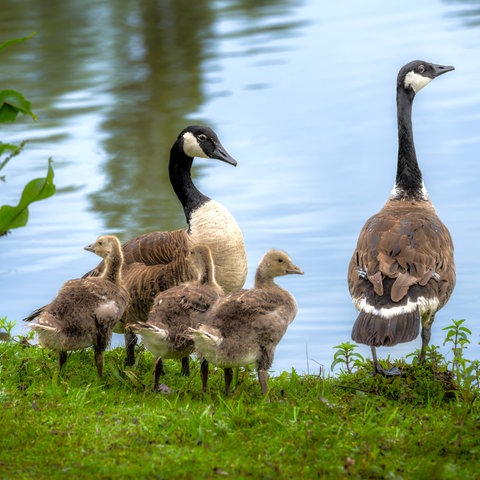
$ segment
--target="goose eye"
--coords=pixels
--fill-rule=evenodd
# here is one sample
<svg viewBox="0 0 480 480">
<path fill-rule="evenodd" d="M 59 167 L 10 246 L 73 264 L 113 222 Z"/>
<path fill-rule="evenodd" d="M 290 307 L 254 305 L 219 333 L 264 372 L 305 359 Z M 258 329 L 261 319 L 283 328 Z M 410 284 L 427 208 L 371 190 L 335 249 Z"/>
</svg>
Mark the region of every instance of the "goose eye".
<svg viewBox="0 0 480 480">
<path fill-rule="evenodd" d="M 201 135 L 197 135 L 199 136 L 197 137 L 199 141 L 203 142 L 207 140 L 207 136 L 204 134 L 199 134 Z"/>
<path fill-rule="evenodd" d="M 425 67 L 423 64 L 418 67 L 418 71 L 421 75 L 422 74 L 425 72 Z"/>
<path fill-rule="evenodd" d="M 283 263 L 283 259 L 281 258 L 279 258 L 278 261 L 279 263 Z"/>
</svg>

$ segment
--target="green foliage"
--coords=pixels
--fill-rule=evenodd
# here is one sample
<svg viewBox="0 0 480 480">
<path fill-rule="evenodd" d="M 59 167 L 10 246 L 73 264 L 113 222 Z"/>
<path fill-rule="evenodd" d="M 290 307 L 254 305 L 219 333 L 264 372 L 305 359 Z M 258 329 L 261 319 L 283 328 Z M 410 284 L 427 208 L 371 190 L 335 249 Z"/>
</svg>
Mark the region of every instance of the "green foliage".
<svg viewBox="0 0 480 480">
<path fill-rule="evenodd" d="M 30 115 L 36 121 L 36 117 L 31 108 L 31 104 L 21 93 L 14 90 L 2 90 L 0 93 L 0 123 L 13 122 L 19 113 Z"/>
<path fill-rule="evenodd" d="M 16 206 L 4 205 L 0 207 L 0 235 L 5 233 L 10 229 L 25 226 L 28 220 L 29 211 L 28 208 L 31 203 L 47 198 L 55 193 L 56 188 L 53 182 L 54 173 L 52 166 L 52 159 L 49 159 L 47 174 L 45 178 L 38 178 L 30 181 L 24 188 L 20 201 Z"/>
<path fill-rule="evenodd" d="M 336 365 L 345 364 L 345 367 L 348 374 L 352 373 L 354 367 L 358 368 L 365 361 L 362 355 L 354 351 L 357 347 L 356 345 L 350 342 L 345 342 L 333 347 L 337 350 L 334 355 L 334 361 L 332 362 L 331 369 L 333 371 Z"/>
<path fill-rule="evenodd" d="M 0 236 L 6 234 L 11 229 L 25 226 L 28 220 L 28 207 L 31 203 L 48 198 L 55 193 L 56 188 L 53 182 L 53 176 L 52 159 L 49 159 L 47 174 L 45 178 L 38 178 L 31 181 L 25 186 L 19 202 L 17 206 L 3 205 L 0 209 Z M 31 104 L 20 92 L 10 89 L 0 90 L 0 123 L 12 122 L 16 119 L 18 114 L 29 115 L 36 121 L 36 117 L 31 108 Z M 19 145 L 4 143 L 0 142 L 0 171 L 4 168 L 10 160 L 21 152 L 26 142 L 23 142 Z M 0 44 L 0 50 L 10 45 L 30 39 L 34 34 L 34 32 L 31 36 L 10 40 Z M 3 175 L 0 180 L 6 180 Z"/>
<path fill-rule="evenodd" d="M 2 317 L 0 320 L 0 340 L 5 341 L 13 341 L 19 343 L 25 344 L 34 339 L 34 332 L 31 330 L 27 336 L 17 335 L 13 335 L 12 332 L 17 322 L 12 321 L 8 321 L 6 317 Z"/>
</svg>

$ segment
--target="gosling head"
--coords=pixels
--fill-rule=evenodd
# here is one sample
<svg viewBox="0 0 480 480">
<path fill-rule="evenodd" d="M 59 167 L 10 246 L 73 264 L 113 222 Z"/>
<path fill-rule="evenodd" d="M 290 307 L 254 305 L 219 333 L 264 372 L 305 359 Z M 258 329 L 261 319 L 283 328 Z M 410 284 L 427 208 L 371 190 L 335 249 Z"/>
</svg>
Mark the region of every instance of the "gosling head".
<svg viewBox="0 0 480 480">
<path fill-rule="evenodd" d="M 276 277 L 291 274 L 298 274 L 303 275 L 304 273 L 299 267 L 294 264 L 288 254 L 284 251 L 272 249 L 265 254 L 261 260 L 257 269 L 257 277 L 274 279 Z"/>
<path fill-rule="evenodd" d="M 402 88 L 406 91 L 414 95 L 434 79 L 439 76 L 450 71 L 454 70 L 454 66 L 446 66 L 429 63 L 424 61 L 416 60 L 407 64 L 400 69 L 397 79 L 397 88 Z"/>
<path fill-rule="evenodd" d="M 85 250 L 92 252 L 101 257 L 105 259 L 121 254 L 121 244 L 117 237 L 110 235 L 105 235 L 97 238 L 95 242 L 89 245 L 84 247 Z"/>
<path fill-rule="evenodd" d="M 223 146 L 214 131 L 208 127 L 204 126 L 189 126 L 180 133 L 178 139 L 183 143 L 183 150 L 186 155 L 190 157 L 197 157 L 217 159 L 235 166 L 238 165 L 236 161 L 227 151 Z"/>
</svg>

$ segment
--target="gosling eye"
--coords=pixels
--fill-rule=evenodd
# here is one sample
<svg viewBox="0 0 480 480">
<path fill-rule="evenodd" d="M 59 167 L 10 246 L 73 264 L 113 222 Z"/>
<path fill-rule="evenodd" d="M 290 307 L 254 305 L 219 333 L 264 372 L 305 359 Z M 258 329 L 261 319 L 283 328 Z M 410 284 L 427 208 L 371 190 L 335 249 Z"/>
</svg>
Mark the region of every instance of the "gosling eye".
<svg viewBox="0 0 480 480">
<path fill-rule="evenodd" d="M 278 261 L 279 263 L 283 263 L 284 260 L 281 258 L 279 258 Z"/>
<path fill-rule="evenodd" d="M 422 64 L 423 65 L 419 65 L 417 70 L 418 70 L 419 73 L 422 74 L 425 72 L 425 66 Z"/>
<path fill-rule="evenodd" d="M 198 137 L 197 137 L 199 141 L 203 142 L 207 140 L 207 136 L 204 134 L 199 134 Z"/>
</svg>

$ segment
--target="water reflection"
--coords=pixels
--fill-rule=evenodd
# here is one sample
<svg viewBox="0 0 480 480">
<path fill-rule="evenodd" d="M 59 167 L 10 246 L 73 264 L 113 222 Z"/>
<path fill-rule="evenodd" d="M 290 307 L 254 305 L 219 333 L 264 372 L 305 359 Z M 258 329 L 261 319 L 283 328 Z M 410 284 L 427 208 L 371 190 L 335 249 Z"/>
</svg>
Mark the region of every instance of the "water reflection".
<svg viewBox="0 0 480 480">
<path fill-rule="evenodd" d="M 39 32 L 33 40 L 0 52 L 2 87 L 22 90 L 32 101 L 39 120 L 35 125 L 28 118 L 2 128 L 1 141 L 33 138 L 24 155 L 9 165 L 6 184 L 0 185 L 3 203 L 13 203 L 32 172 L 43 174 L 48 156 L 54 156 L 58 194 L 32 207 L 29 227 L 16 231 L 0 245 L 1 314 L 15 321 L 52 298 L 61 283 L 92 268 L 97 260 L 81 249 L 100 233 L 119 233 L 123 240 L 148 230 L 181 228 L 185 223 L 183 212 L 169 184 L 166 167 L 171 144 L 183 126 L 196 122 L 210 124 L 239 163 L 238 168 L 196 160 L 193 174 L 201 190 L 229 207 L 244 231 L 251 273 L 263 253 L 271 247 L 284 248 L 305 271 L 303 279 L 278 281 L 297 297 L 300 312 L 278 349 L 274 369 L 305 368 L 306 358 L 329 366 L 335 345 L 348 340 L 355 315 L 346 286 L 346 268 L 360 229 L 367 217 L 379 209 L 393 184 L 396 150 L 394 84 L 397 68 L 415 57 L 455 65 L 455 75 L 433 86 L 417 102 L 414 114 L 415 142 L 428 188 L 440 215 L 451 230 L 456 245 L 458 280 L 452 299 L 436 318 L 432 343 L 442 345 L 442 329 L 453 317 L 474 321 L 478 306 L 476 245 L 480 240 L 479 226 L 469 214 L 479 203 L 478 170 L 480 93 L 477 63 L 478 33 L 478 2 L 427 0 L 412 7 L 382 1 L 334 3 L 315 0 L 201 0 L 197 2 L 137 0 L 98 1 L 94 0 L 1 0 L 0 29 L 2 40 Z M 380 354 L 398 356 L 411 352 L 417 345 L 404 345 Z M 478 330 L 474 333 L 472 348 L 477 348 Z"/>
<path fill-rule="evenodd" d="M 116 232 L 124 232 L 129 237 L 157 229 L 173 229 L 184 224 L 183 214 L 169 184 L 167 168 L 169 149 L 180 130 L 187 124 L 210 122 L 196 114 L 205 101 L 204 80 L 206 74 L 222 75 L 216 64 L 216 57 L 231 54 L 219 51 L 216 47 L 222 34 L 218 16 L 248 25 L 248 32 L 239 31 L 238 36 L 249 38 L 261 34 L 262 38 L 255 42 L 258 53 L 267 47 L 267 38 L 272 35 L 286 35 L 297 26 L 288 21 L 280 25 L 264 25 L 271 16 L 271 9 L 279 8 L 286 16 L 291 8 L 288 2 L 268 2 L 268 6 L 257 2 L 228 2 L 224 7 L 207 1 L 191 3 L 187 1 L 169 2 L 148 2 L 140 2 L 138 11 L 130 11 L 127 20 L 127 32 L 122 31 L 120 17 L 115 32 L 125 40 L 116 42 L 109 62 L 112 70 L 107 91 L 113 96 L 101 127 L 105 134 L 104 147 L 109 158 L 105 166 L 107 181 L 102 190 L 90 195 L 93 210 L 102 212 L 108 227 Z M 195 165 L 193 176 L 201 175 L 201 166 Z M 248 46 L 241 55 L 256 55 Z"/>
<path fill-rule="evenodd" d="M 450 13 L 452 17 L 461 19 L 467 27 L 476 27 L 480 26 L 480 2 L 477 0 L 443 0 L 450 5 L 455 6 L 455 10 Z M 457 9 L 460 5 L 461 9 Z"/>
</svg>

